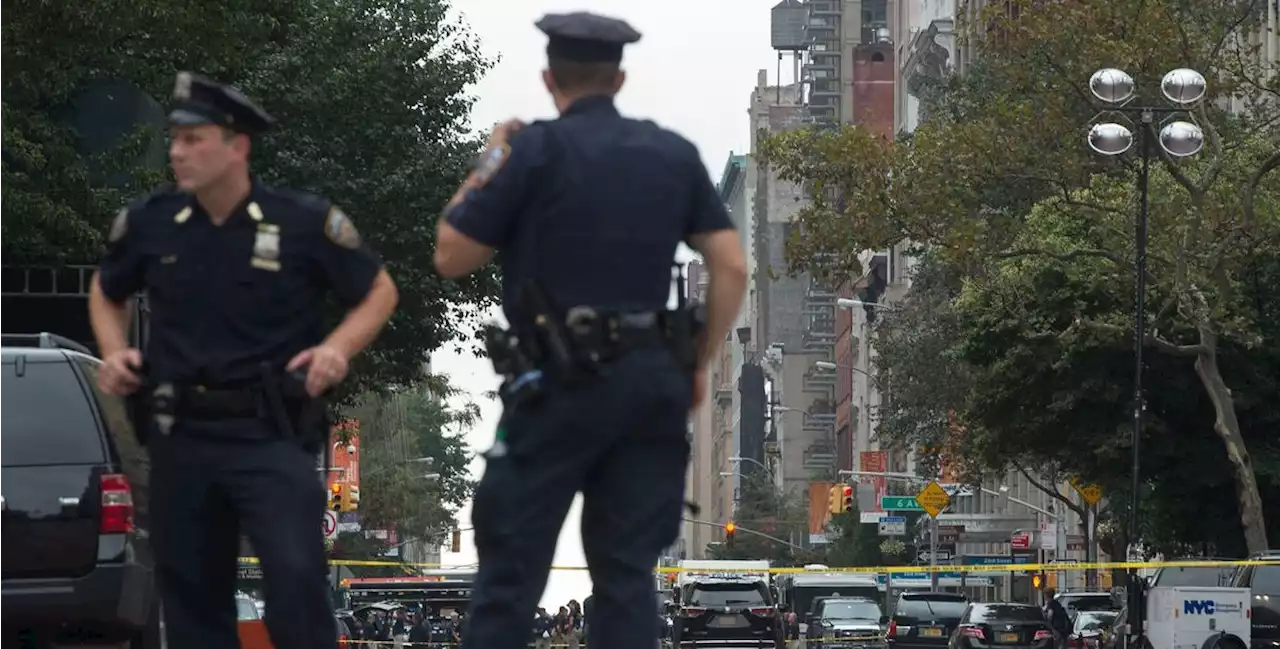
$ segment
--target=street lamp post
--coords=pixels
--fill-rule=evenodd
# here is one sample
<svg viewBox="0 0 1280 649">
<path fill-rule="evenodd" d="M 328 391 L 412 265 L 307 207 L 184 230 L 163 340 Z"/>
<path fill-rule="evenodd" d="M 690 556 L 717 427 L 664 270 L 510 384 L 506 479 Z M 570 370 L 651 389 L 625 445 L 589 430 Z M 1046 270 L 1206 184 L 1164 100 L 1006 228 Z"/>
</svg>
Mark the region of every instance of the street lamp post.
<svg viewBox="0 0 1280 649">
<path fill-rule="evenodd" d="M 1145 298 L 1147 271 L 1149 172 L 1156 115 L 1167 117 L 1156 139 L 1162 151 L 1169 156 L 1179 158 L 1195 155 L 1203 148 L 1204 133 L 1195 123 L 1178 118 L 1184 114 L 1190 119 L 1187 111 L 1206 96 L 1207 84 L 1205 77 L 1194 70 L 1181 68 L 1166 73 L 1161 82 L 1161 92 L 1169 105 L 1132 105 L 1136 92 L 1136 83 L 1130 75 L 1119 69 L 1105 68 L 1094 73 L 1089 80 L 1090 91 L 1106 111 L 1139 115 L 1140 125 L 1137 135 L 1141 162 L 1137 183 L 1140 201 L 1135 226 L 1135 303 L 1134 326 L 1135 362 L 1133 421 L 1131 437 L 1132 467 L 1131 506 L 1125 552 L 1126 561 L 1136 542 L 1140 528 L 1140 451 L 1145 405 L 1143 396 L 1144 350 L 1146 323 Z M 1109 156 L 1120 156 L 1132 148 L 1135 135 L 1127 126 L 1114 121 L 1099 121 L 1089 129 L 1088 144 L 1095 152 Z M 1142 605 L 1141 588 L 1137 571 L 1130 569 L 1128 579 L 1131 609 L 1140 615 Z M 1130 635 L 1141 635 L 1141 625 L 1131 625 Z"/>
</svg>

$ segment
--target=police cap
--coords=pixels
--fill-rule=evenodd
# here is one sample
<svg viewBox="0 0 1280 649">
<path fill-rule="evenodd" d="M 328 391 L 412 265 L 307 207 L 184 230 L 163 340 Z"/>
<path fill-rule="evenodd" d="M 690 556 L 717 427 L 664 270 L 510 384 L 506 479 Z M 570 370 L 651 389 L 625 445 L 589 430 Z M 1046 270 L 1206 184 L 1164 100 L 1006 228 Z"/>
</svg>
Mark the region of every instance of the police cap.
<svg viewBox="0 0 1280 649">
<path fill-rule="evenodd" d="M 549 37 L 547 51 L 548 57 L 588 63 L 619 63 L 622 58 L 623 46 L 639 41 L 642 35 L 624 21 L 585 12 L 576 12 L 567 14 L 548 14 L 537 22 L 536 26 Z"/>
<path fill-rule="evenodd" d="M 211 124 L 222 126 L 238 132 L 253 135 L 267 131 L 275 125 L 276 120 L 233 87 L 222 85 L 188 72 L 180 72 L 177 76 L 173 93 L 174 106 L 169 116 L 170 125 L 185 126 Z"/>
</svg>

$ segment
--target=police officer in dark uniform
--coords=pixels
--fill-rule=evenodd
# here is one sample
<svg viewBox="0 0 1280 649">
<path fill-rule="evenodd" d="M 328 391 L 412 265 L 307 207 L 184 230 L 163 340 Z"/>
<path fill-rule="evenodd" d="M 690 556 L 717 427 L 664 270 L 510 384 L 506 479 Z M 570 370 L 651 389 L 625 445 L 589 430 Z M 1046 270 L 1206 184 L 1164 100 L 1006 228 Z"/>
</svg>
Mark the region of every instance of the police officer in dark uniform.
<svg viewBox="0 0 1280 649">
<path fill-rule="evenodd" d="M 345 377 L 349 360 L 374 339 L 395 308 L 396 290 L 377 256 L 363 242 L 348 216 L 321 197 L 266 187 L 249 176 L 248 159 L 253 137 L 269 129 L 275 120 L 235 90 L 183 72 L 175 86 L 170 155 L 176 186 L 158 191 L 120 211 L 111 228 L 108 247 L 90 293 L 90 315 L 103 359 L 97 382 L 105 392 L 130 398 L 145 415 L 134 418 L 151 454 L 150 528 L 169 646 L 187 649 L 238 647 L 235 594 L 239 540 L 245 534 L 259 557 L 265 581 L 266 624 L 277 649 L 313 649 L 336 646 L 336 629 L 328 598 L 326 559 L 321 529 L 326 490 L 317 474 L 316 458 L 327 437 L 323 416 L 317 416 L 316 398 Z M 151 317 L 145 352 L 127 347 L 128 301 L 142 290 L 147 294 Z M 349 311 L 340 325 L 326 336 L 323 330 L 324 298 L 331 291 Z"/>
<path fill-rule="evenodd" d="M 497 127 L 470 177 L 454 196 L 439 224 L 435 266 L 445 277 L 459 277 L 482 267 L 497 250 L 503 273 L 504 310 L 511 329 L 491 336 L 490 355 L 503 378 L 504 415 L 472 508 L 480 565 L 462 646 L 489 649 L 525 647 L 527 622 L 545 588 L 558 534 L 576 492 L 584 493 L 583 543 L 594 586 L 590 647 L 610 649 L 653 648 L 653 570 L 661 551 L 678 537 L 688 455 L 687 416 L 707 393 L 706 364 L 728 334 L 745 290 L 746 268 L 738 236 L 693 144 L 653 123 L 620 117 L 613 99 L 625 79 L 619 68 L 624 44 L 636 42 L 641 35 L 622 21 L 582 13 L 546 16 L 536 24 L 550 37 L 544 82 L 561 114 L 558 119 L 524 125 L 515 120 Z M 674 254 L 683 240 L 702 253 L 711 275 L 704 328 L 698 329 L 688 309 L 668 310 Z M 528 361 L 532 369 L 510 370 Z"/>
</svg>

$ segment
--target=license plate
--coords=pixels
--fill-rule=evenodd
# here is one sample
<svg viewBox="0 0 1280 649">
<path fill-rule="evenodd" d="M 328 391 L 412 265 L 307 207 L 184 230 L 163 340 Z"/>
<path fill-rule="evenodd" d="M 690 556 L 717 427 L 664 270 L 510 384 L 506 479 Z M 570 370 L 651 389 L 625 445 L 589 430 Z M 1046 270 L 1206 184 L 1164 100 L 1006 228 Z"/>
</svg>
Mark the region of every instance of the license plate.
<svg viewBox="0 0 1280 649">
<path fill-rule="evenodd" d="M 997 642 L 1010 644 L 1017 643 L 1019 637 L 1017 633 L 1001 633 L 997 635 Z"/>
<path fill-rule="evenodd" d="M 943 629 L 938 627 L 925 627 L 920 629 L 920 636 L 924 637 L 939 638 L 943 636 Z"/>
<path fill-rule="evenodd" d="M 708 625 L 719 628 L 741 626 L 743 622 L 738 615 L 719 615 L 710 621 Z"/>
</svg>

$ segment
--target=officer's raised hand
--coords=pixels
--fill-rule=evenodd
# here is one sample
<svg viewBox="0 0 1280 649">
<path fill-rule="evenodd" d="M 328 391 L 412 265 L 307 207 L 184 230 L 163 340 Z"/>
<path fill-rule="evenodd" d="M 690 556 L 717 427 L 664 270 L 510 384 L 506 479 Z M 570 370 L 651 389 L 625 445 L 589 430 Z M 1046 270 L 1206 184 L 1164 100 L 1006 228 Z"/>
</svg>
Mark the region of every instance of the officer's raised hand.
<svg viewBox="0 0 1280 649">
<path fill-rule="evenodd" d="M 108 354 L 104 359 L 97 376 L 97 382 L 99 389 L 108 394 L 121 397 L 128 396 L 137 391 L 141 384 L 141 378 L 138 373 L 142 365 L 142 354 L 138 349 L 130 348 L 123 348 Z"/>
<path fill-rule="evenodd" d="M 490 135 L 488 143 L 488 148 L 504 146 L 512 135 L 524 127 L 524 122 L 518 119 L 510 119 L 498 125 Z"/>
<path fill-rule="evenodd" d="M 324 344 L 304 350 L 297 355 L 287 364 L 286 371 L 291 372 L 307 367 L 306 390 L 311 397 L 318 397 L 330 388 L 344 380 L 349 370 L 349 362 L 347 356 L 340 350 L 330 345 Z"/>
</svg>

